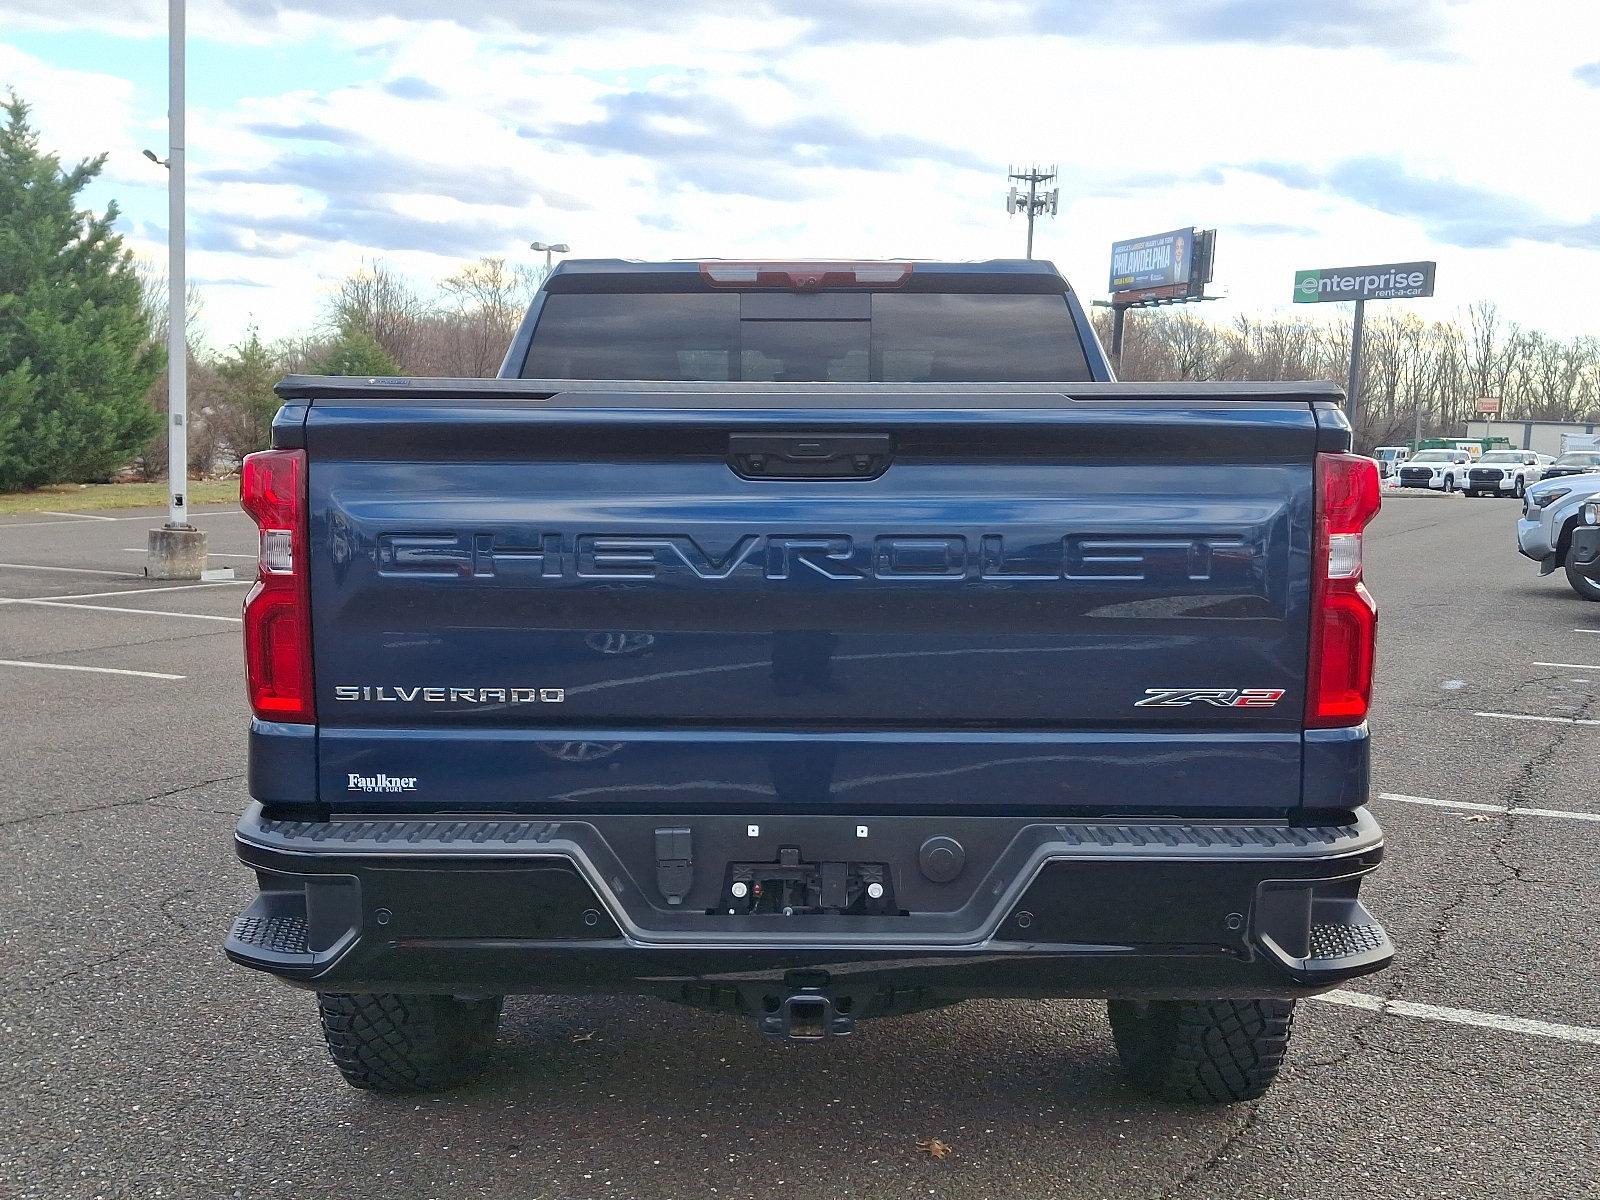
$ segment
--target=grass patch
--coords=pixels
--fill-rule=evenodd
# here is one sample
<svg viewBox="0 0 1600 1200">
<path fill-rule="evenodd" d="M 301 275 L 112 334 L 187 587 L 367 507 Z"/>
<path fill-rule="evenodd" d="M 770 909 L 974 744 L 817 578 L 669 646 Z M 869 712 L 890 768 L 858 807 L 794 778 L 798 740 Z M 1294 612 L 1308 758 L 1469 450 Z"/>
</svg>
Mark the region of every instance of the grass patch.
<svg viewBox="0 0 1600 1200">
<path fill-rule="evenodd" d="M 19 514 L 51 511 L 73 512 L 136 507 L 166 506 L 168 499 L 167 484 L 163 481 L 151 483 L 121 483 L 78 485 L 57 485 L 27 492 L 0 494 L 0 514 Z M 238 479 L 209 481 L 190 481 L 187 502 L 192 506 L 238 501 Z"/>
</svg>

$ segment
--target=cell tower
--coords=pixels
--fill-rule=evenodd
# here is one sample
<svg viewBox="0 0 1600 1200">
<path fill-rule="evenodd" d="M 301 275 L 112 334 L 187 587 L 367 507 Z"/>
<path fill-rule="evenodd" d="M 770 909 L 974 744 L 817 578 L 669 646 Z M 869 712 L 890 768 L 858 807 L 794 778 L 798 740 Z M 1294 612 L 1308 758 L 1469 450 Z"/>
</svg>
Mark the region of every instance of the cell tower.
<svg viewBox="0 0 1600 1200">
<path fill-rule="evenodd" d="M 1008 174 L 1013 183 L 1006 201 L 1008 214 L 1025 213 L 1027 218 L 1026 258 L 1032 259 L 1034 225 L 1035 219 L 1045 213 L 1055 217 L 1058 211 L 1059 187 L 1045 191 L 1041 190 L 1043 185 L 1053 183 L 1057 177 L 1057 168 L 1054 163 L 1046 170 L 1035 164 L 1025 168 L 1008 166 Z M 1025 194 L 1017 185 L 1022 183 L 1027 185 Z"/>
</svg>

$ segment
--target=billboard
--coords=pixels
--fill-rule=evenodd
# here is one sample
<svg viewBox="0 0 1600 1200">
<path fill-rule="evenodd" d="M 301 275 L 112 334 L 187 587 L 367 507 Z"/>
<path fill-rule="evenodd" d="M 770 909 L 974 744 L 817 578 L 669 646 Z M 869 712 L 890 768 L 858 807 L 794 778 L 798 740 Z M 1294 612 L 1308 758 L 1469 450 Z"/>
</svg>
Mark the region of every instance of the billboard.
<svg viewBox="0 0 1600 1200">
<path fill-rule="evenodd" d="M 1293 301 L 1297 304 L 1375 299 L 1424 297 L 1434 295 L 1436 262 L 1428 261 L 1326 269 L 1298 270 L 1295 274 Z"/>
<path fill-rule="evenodd" d="M 1114 296 L 1121 292 L 1186 285 L 1190 282 L 1193 263 L 1196 231 L 1190 228 L 1112 243 L 1110 290 Z"/>
</svg>

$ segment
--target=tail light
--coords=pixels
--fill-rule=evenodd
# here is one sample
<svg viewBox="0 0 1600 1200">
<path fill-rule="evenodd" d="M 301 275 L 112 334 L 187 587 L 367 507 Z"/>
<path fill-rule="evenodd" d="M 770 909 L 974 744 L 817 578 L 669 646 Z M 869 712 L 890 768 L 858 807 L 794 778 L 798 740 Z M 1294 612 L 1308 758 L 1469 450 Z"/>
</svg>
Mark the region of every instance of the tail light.
<svg viewBox="0 0 1600 1200">
<path fill-rule="evenodd" d="M 260 528 L 259 578 L 246 598 L 244 610 L 245 657 L 248 689 L 253 710 L 263 720 L 296 723 L 315 722 L 311 659 L 306 497 L 306 458 L 304 450 L 269 450 L 245 457 L 241 477 L 241 506 Z"/>
<path fill-rule="evenodd" d="M 828 288 L 896 287 L 905 284 L 915 268 L 911 262 L 829 262 L 783 263 L 714 261 L 701 263 L 699 269 L 704 280 L 712 287 L 768 288 L 807 292 Z"/>
<path fill-rule="evenodd" d="M 1362 581 L 1362 530 L 1379 511 L 1381 496 L 1376 462 L 1353 454 L 1318 454 L 1316 462 L 1316 510 L 1312 573 L 1312 610 L 1306 714 L 1306 725 L 1311 728 L 1349 727 L 1365 721 L 1370 704 L 1377 607 Z"/>
</svg>

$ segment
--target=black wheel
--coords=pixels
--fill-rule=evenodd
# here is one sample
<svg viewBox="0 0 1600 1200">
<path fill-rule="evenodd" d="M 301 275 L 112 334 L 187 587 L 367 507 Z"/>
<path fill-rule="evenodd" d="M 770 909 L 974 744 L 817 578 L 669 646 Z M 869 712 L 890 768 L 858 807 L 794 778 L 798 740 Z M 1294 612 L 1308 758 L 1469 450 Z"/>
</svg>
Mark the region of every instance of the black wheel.
<svg viewBox="0 0 1600 1200">
<path fill-rule="evenodd" d="M 431 995 L 317 993 L 322 1027 L 332 1060 L 351 1086 L 370 1091 L 397 1093 L 433 1091 L 464 1083 L 479 1074 L 487 1063 L 495 1038 L 504 997 L 469 999 Z"/>
<path fill-rule="evenodd" d="M 1513 495 L 1520 500 L 1525 495 L 1526 487 L 1525 480 L 1520 477 L 1516 481 Z"/>
<path fill-rule="evenodd" d="M 1581 597 L 1592 602 L 1600 602 L 1600 583 L 1578 572 L 1573 565 L 1569 551 L 1565 566 L 1566 577 L 1573 590 Z"/>
<path fill-rule="evenodd" d="M 1444 491 L 1448 493 L 1452 493 L 1456 491 L 1455 476 L 1447 476 L 1445 480 Z"/>
<path fill-rule="evenodd" d="M 1294 1000 L 1141 1001 L 1112 999 L 1108 1003 L 1111 1028 L 1120 1059 L 1132 1082 L 1141 1090 L 1167 1100 L 1206 1104 L 1232 1103 L 1260 1098 L 1273 1083 L 1282 1065 L 1292 1031 Z"/>
</svg>

